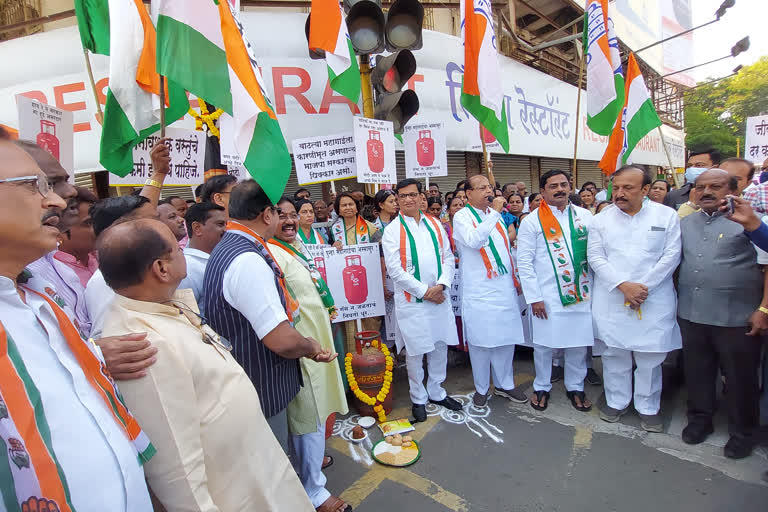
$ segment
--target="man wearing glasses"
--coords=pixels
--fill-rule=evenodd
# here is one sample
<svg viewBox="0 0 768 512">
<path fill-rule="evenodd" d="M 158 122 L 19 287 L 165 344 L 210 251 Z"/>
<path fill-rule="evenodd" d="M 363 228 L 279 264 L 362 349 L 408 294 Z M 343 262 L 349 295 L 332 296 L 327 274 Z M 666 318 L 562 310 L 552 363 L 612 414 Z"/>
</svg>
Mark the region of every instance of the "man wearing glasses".
<svg viewBox="0 0 768 512">
<path fill-rule="evenodd" d="M 44 507 L 48 510 L 100 510 L 107 502 L 111 511 L 151 512 L 152 507 L 140 463 L 150 459 L 154 448 L 123 404 L 110 379 L 101 371 L 103 364 L 100 351 L 83 340 L 59 303 L 60 299 L 47 282 L 25 271 L 25 267 L 56 248 L 61 213 L 67 206 L 63 199 L 52 191 L 48 179 L 31 157 L 16 144 L 0 140 L 0 245 L 6 249 L 0 255 L 0 411 L 0 438 L 12 463 L 9 482 L 2 494 L 7 510 L 30 510 Z"/>
<path fill-rule="evenodd" d="M 236 185 L 230 193 L 228 230 L 211 254 L 203 280 L 204 314 L 213 329 L 231 341 L 233 345 L 233 354 L 253 383 L 259 395 L 264 416 L 284 450 L 288 454 L 288 427 L 286 407 L 299 391 L 302 381 L 298 358 L 307 357 L 317 362 L 331 362 L 337 355 L 331 350 L 324 350 L 316 340 L 303 336 L 292 326 L 300 320 L 298 304 L 284 278 L 283 272 L 272 256 L 266 241 L 274 237 L 278 226 L 280 210 L 274 206 L 261 187 L 252 179 Z"/>
<path fill-rule="evenodd" d="M 116 294 L 105 317 L 104 331 L 107 335 L 128 332 L 148 332 L 147 338 L 158 350 L 157 362 L 149 368 L 145 378 L 121 382 L 121 392 L 159 451 L 145 467 L 147 480 L 153 492 L 167 510 L 198 510 L 241 511 L 244 502 L 256 510 L 286 510 L 309 511 L 313 508 L 286 456 L 272 434 L 259 405 L 259 396 L 245 372 L 230 353 L 232 344 L 212 330 L 198 310 L 192 290 L 176 290 L 187 272 L 184 255 L 169 227 L 157 219 L 141 219 L 115 225 L 104 232 L 99 241 L 99 261 L 104 279 Z"/>
<path fill-rule="evenodd" d="M 493 189 L 485 176 L 479 175 L 470 178 L 466 189 L 468 204 L 454 216 L 453 226 L 455 243 L 459 253 L 462 290 L 461 316 L 471 359 L 476 392 L 473 398 L 474 407 L 484 407 L 488 400 L 492 370 L 496 394 L 517 403 L 526 403 L 528 399 L 521 389 L 515 388 L 513 367 L 514 345 L 524 340 L 518 296 L 520 288 L 511 254 L 507 230 L 499 212 L 490 207 L 494 198 Z"/>
</svg>

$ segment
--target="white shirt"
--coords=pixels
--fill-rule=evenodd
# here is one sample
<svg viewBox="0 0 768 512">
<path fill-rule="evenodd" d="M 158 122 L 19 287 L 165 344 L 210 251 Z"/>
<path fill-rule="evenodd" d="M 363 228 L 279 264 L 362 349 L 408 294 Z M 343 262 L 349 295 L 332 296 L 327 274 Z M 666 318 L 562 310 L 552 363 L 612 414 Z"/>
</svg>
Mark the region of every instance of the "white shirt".
<svg viewBox="0 0 768 512">
<path fill-rule="evenodd" d="M 263 258 L 255 252 L 249 252 L 240 255 L 235 258 L 225 272 L 223 280 L 223 293 L 225 300 L 247 318 L 259 339 L 262 339 L 280 324 L 288 319 L 275 284 L 274 272 Z M 253 237 L 240 231 L 230 231 L 253 241 Z"/>
<path fill-rule="evenodd" d="M 606 201 L 607 199 L 607 190 L 605 189 L 601 189 L 603 190 L 598 191 L 596 195 L 595 196 L 595 200 L 598 201 Z"/>
<path fill-rule="evenodd" d="M 594 340 L 590 297 L 579 303 L 565 307 L 562 303 L 553 265 L 542 230 L 537 210 L 521 222 L 517 238 L 517 256 L 520 279 L 526 301 L 529 305 L 540 301 L 544 302 L 548 319 L 542 319 L 531 315 L 533 343 L 553 348 L 561 348 L 591 346 Z M 550 207 L 562 230 L 565 243 L 571 250 L 571 234 L 569 218 L 569 207 L 562 211 L 554 207 Z M 589 230 L 593 215 L 588 210 L 574 206 L 575 214 L 584 226 Z M 587 287 L 591 290 L 591 285 L 587 282 Z M 567 336 L 562 335 L 567 332 Z"/>
<path fill-rule="evenodd" d="M 651 201 L 644 201 L 642 208 L 636 215 L 630 216 L 617 207 L 607 209 L 593 218 L 588 241 L 588 261 L 595 274 L 593 302 L 593 314 L 597 338 L 605 342 L 607 346 L 643 352 L 665 352 L 681 348 L 681 338 L 676 319 L 677 301 L 672 276 L 681 259 L 681 236 L 679 219 L 676 210 Z M 638 317 L 637 312 L 626 306 L 624 296 L 617 287 L 625 281 L 641 283 L 648 287 L 648 297 L 640 309 L 643 318 Z"/>
<path fill-rule="evenodd" d="M 178 289 L 191 289 L 198 304 L 201 311 L 203 310 L 203 305 L 201 304 L 204 274 L 210 255 L 209 253 L 187 246 L 184 250 L 184 256 L 186 261 L 187 275 L 180 283 Z"/>
<path fill-rule="evenodd" d="M 114 292 L 106 283 L 100 270 L 97 270 L 88 282 L 85 291 L 86 306 L 92 321 L 91 334 L 92 338 L 97 339 L 101 337 L 104 323 L 104 317 L 115 296 Z"/>
<path fill-rule="evenodd" d="M 403 342 L 409 355 L 420 355 L 433 351 L 435 343 L 439 341 L 451 345 L 458 345 L 458 336 L 450 296 L 450 291 L 455 271 L 455 260 L 447 234 L 438 221 L 433 224 L 422 214 L 418 223 L 414 218 L 402 215 L 413 237 L 417 251 L 420 277 L 417 281 L 413 274 L 415 270 L 410 250 L 407 251 L 406 271 L 402 267 L 400 248 L 401 230 L 400 216 L 393 218 L 384 231 L 382 246 L 387 271 L 394 285 L 394 301 L 399 334 L 396 338 L 399 350 Z M 443 303 L 437 304 L 429 301 L 417 302 L 426 292 L 429 287 L 441 284 L 445 286 Z M 437 259 L 430 229 L 434 231 L 438 241 L 438 247 L 442 273 L 438 279 Z M 410 303 L 405 296 L 406 290 L 411 296 Z M 410 245 L 406 236 L 406 246 Z"/>
<path fill-rule="evenodd" d="M 122 428 L 116 422 L 111 411 L 86 377 L 61 331 L 53 311 L 44 299 L 31 292 L 26 292 L 26 305 L 21 299 L 12 281 L 0 276 L 0 320 L 19 352 L 29 374 L 40 395 L 55 455 L 64 473 L 71 495 L 73 509 L 86 511 L 105 509 L 129 512 L 149 512 L 153 510 L 147 489 L 143 472 L 133 445 Z M 31 288 L 43 291 L 47 283 L 37 279 L 30 281 Z M 101 352 L 95 349 L 95 353 L 101 358 Z M 0 510 L 4 508 L 0 498 Z"/>
<path fill-rule="evenodd" d="M 459 270 L 461 277 L 461 316 L 466 340 L 475 346 L 490 348 L 521 343 L 524 341 L 519 303 L 512 273 L 514 267 L 507 250 L 505 240 L 495 227 L 499 223 L 506 229 L 499 213 L 491 208 L 484 212 L 477 210 L 482 222 L 478 224 L 469 208 L 465 207 L 455 214 L 453 224 L 453 236 L 459 255 Z M 509 272 L 489 280 L 480 249 L 486 247 L 489 257 L 493 262 L 493 256 L 488 245 L 492 238 L 503 264 Z"/>
</svg>

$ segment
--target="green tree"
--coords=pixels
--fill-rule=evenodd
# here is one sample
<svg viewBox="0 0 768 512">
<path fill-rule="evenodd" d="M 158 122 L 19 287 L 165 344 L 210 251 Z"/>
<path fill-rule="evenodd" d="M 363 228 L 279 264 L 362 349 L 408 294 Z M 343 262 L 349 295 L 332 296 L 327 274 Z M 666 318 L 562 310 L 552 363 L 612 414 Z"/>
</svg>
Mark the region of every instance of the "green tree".
<svg viewBox="0 0 768 512">
<path fill-rule="evenodd" d="M 768 56 L 763 56 L 754 64 L 741 69 L 738 74 L 715 83 L 698 86 L 685 96 L 685 120 L 686 144 L 689 148 L 702 145 L 716 147 L 726 156 L 737 156 L 737 137 L 741 145 L 739 153 L 744 156 L 744 141 L 746 118 L 768 112 Z"/>
</svg>

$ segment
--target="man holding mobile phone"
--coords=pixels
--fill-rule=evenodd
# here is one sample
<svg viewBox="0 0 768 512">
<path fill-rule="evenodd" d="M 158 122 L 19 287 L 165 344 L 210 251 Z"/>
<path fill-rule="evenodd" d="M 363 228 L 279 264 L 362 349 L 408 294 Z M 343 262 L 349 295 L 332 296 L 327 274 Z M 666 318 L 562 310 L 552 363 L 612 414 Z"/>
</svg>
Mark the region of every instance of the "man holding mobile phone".
<svg viewBox="0 0 768 512">
<path fill-rule="evenodd" d="M 755 446 L 758 421 L 758 385 L 757 372 L 760 354 L 760 345 L 755 338 L 768 328 L 768 298 L 765 277 L 757 260 L 757 254 L 743 227 L 729 219 L 727 196 L 738 192 L 738 181 L 725 170 L 709 169 L 695 180 L 695 189 L 701 210 L 681 220 L 682 254 L 678 282 L 678 319 L 683 339 L 684 368 L 688 387 L 688 424 L 682 433 L 682 440 L 689 444 L 700 444 L 713 432 L 712 418 L 715 410 L 717 372 L 720 367 L 728 383 L 727 406 L 730 438 L 724 449 L 724 456 L 735 459 L 747 457 Z M 720 209 L 724 202 L 726 213 Z"/>
</svg>

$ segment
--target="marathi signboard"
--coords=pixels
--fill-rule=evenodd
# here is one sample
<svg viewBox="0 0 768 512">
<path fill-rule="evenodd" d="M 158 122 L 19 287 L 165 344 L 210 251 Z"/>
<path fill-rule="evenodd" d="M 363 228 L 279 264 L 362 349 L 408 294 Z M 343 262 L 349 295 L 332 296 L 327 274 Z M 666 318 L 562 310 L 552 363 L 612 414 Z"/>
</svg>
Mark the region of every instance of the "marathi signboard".
<svg viewBox="0 0 768 512">
<path fill-rule="evenodd" d="M 335 135 L 314 137 L 293 140 L 292 146 L 297 178 L 299 185 L 305 185 L 333 181 L 357 176 L 356 159 L 356 151 L 353 134 L 349 132 Z"/>
<path fill-rule="evenodd" d="M 391 184 L 397 183 L 393 122 L 365 118 L 356 116 L 353 123 L 354 131 L 354 141 L 356 149 L 357 179 L 358 183 Z"/>
<path fill-rule="evenodd" d="M 746 123 L 745 152 L 745 158 L 755 163 L 761 164 L 764 160 L 768 159 L 768 115 L 760 116 L 748 117 Z"/>
<path fill-rule="evenodd" d="M 447 156 L 444 126 L 442 122 L 435 123 L 420 123 L 406 125 L 404 132 L 405 157 L 406 169 L 406 177 L 416 179 L 448 175 Z"/>
<path fill-rule="evenodd" d="M 73 183 L 74 173 L 74 145 L 73 116 L 72 112 L 66 111 L 23 96 L 17 96 L 17 102 L 19 122 L 19 139 L 35 142 L 40 147 L 46 150 L 68 171 Z"/>
</svg>

